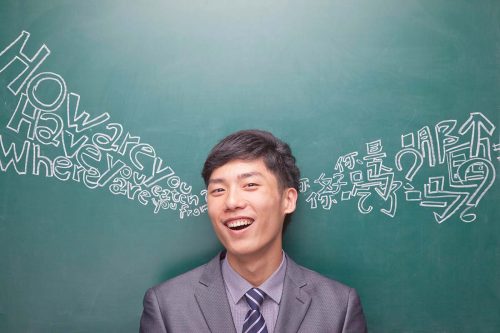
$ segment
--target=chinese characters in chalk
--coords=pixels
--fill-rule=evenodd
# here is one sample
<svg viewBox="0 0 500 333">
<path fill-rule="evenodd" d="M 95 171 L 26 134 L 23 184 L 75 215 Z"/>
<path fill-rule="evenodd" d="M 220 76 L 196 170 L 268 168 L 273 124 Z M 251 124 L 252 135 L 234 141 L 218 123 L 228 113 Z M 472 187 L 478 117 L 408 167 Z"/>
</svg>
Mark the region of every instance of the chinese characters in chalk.
<svg viewBox="0 0 500 333">
<path fill-rule="evenodd" d="M 354 151 L 339 157 L 333 169 L 327 172 L 323 172 L 313 181 L 306 177 L 301 180 L 301 191 L 305 196 L 307 202 L 312 209 L 320 208 L 328 210 L 341 201 L 355 200 L 360 213 L 367 214 L 372 212 L 375 205 L 381 205 L 380 212 L 390 217 L 395 217 L 398 207 L 398 200 L 405 200 L 433 210 L 435 219 L 439 224 L 456 215 L 462 222 L 472 222 L 476 220 L 475 210 L 478 206 L 480 201 L 495 181 L 496 173 L 493 162 L 500 159 L 496 154 L 499 150 L 499 144 L 493 144 L 495 127 L 492 122 L 481 113 L 471 113 L 463 123 L 453 120 L 444 120 L 432 127 L 426 126 L 414 132 L 401 135 L 401 148 L 392 158 L 384 152 L 382 141 L 378 140 L 366 144 L 366 148 L 363 152 Z M 421 173 L 433 175 L 424 180 L 416 178 Z"/>
</svg>

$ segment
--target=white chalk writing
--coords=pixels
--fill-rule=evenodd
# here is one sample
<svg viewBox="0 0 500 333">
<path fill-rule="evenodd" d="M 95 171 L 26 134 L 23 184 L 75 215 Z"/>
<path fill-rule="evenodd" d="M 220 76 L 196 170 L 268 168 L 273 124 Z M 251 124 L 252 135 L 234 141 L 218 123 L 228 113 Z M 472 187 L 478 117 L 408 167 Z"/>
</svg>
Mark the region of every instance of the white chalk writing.
<svg viewBox="0 0 500 333">
<path fill-rule="evenodd" d="M 164 210 L 177 211 L 180 217 L 198 216 L 206 212 L 206 190 L 194 191 L 191 186 L 179 177 L 169 163 L 159 156 L 154 147 L 128 131 L 123 125 L 113 121 L 107 112 L 95 116 L 86 112 L 80 104 L 80 95 L 71 91 L 61 74 L 38 70 L 50 54 L 49 48 L 44 44 L 31 57 L 24 52 L 31 34 L 24 31 L 0 52 L 0 75 L 8 90 L 18 101 L 8 117 L 4 131 L 0 131 L 0 171 L 10 171 L 20 175 L 30 174 L 81 183 L 89 189 L 106 188 L 112 193 L 151 207 L 154 214 Z M 418 130 L 400 135 L 401 147 L 393 158 L 387 155 L 381 138 L 368 142 L 362 151 L 351 151 L 337 158 L 332 170 L 321 172 L 319 176 L 311 180 L 306 177 L 300 179 L 300 191 L 307 205 L 312 209 L 330 210 L 342 201 L 355 200 L 359 213 L 372 214 L 375 206 L 383 214 L 391 218 L 395 217 L 398 209 L 398 198 L 433 210 L 434 218 L 439 224 L 455 216 L 464 222 L 476 222 L 479 202 L 495 182 L 496 173 L 493 161 L 500 161 L 500 143 L 493 143 L 496 126 L 480 112 L 473 112 L 461 124 L 455 119 L 443 120 L 433 126 L 425 126 Z"/>
<path fill-rule="evenodd" d="M 4 77 L 9 92 L 18 98 L 18 102 L 9 119 L 5 128 L 24 139 L 9 141 L 6 135 L 0 134 L 0 169 L 5 172 L 10 170 L 20 175 L 29 174 L 55 178 L 62 181 L 70 180 L 81 183 L 89 189 L 106 188 L 115 195 L 120 195 L 144 205 L 151 205 L 155 213 L 165 209 L 178 211 L 180 218 L 191 215 L 198 216 L 207 209 L 199 203 L 203 193 L 195 194 L 189 184 L 182 180 L 165 160 L 158 156 L 154 147 L 126 130 L 121 124 L 112 121 L 108 112 L 93 117 L 83 109 L 80 103 L 80 95 L 69 90 L 64 78 L 58 73 L 37 71 L 50 54 L 49 48 L 43 44 L 32 58 L 24 53 L 25 47 L 29 40 L 30 34 L 24 30 L 13 42 L 0 52 L 0 75 Z"/>
<path fill-rule="evenodd" d="M 331 172 L 323 172 L 312 182 L 307 178 L 301 178 L 300 191 L 306 196 L 306 201 L 312 209 L 321 208 L 329 210 L 340 201 L 356 200 L 359 212 L 363 214 L 372 213 L 374 205 L 381 206 L 380 212 L 390 217 L 395 217 L 398 207 L 398 196 L 404 191 L 404 200 L 417 203 L 421 206 L 433 208 L 435 222 L 441 223 L 456 215 L 463 222 L 472 222 L 476 220 L 476 210 L 480 201 L 493 184 L 496 177 L 495 168 L 492 161 L 492 155 L 500 150 L 500 145 L 491 143 L 496 126 L 481 113 L 477 112 L 471 114 L 460 126 L 457 120 L 444 120 L 435 125 L 433 130 L 428 125 L 415 132 L 401 135 L 401 148 L 392 159 L 388 159 L 380 139 L 366 144 L 366 151 L 363 156 L 357 151 L 340 156 Z M 430 169 L 436 175 L 422 179 L 417 178 L 424 168 Z"/>
</svg>

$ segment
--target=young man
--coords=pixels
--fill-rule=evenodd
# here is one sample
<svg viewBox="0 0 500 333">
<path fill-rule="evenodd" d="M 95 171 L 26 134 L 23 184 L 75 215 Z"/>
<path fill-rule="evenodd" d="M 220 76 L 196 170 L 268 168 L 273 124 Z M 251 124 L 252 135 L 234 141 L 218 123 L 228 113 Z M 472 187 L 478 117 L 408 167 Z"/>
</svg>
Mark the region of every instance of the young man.
<svg viewBox="0 0 500 333">
<path fill-rule="evenodd" d="M 299 332 L 312 333 L 325 332 L 366 333 L 366 325 L 360 301 L 355 290 L 296 264 L 282 251 L 282 233 L 296 207 L 300 174 L 289 146 L 268 132 L 256 130 L 246 130 L 234 133 L 225 138 L 212 149 L 204 165 L 202 175 L 207 186 L 208 214 L 216 234 L 226 250 L 204 265 L 152 288 L 146 292 L 140 330 L 142 333 L 171 332 L 255 333 L 280 332 L 286 333 Z"/>
</svg>

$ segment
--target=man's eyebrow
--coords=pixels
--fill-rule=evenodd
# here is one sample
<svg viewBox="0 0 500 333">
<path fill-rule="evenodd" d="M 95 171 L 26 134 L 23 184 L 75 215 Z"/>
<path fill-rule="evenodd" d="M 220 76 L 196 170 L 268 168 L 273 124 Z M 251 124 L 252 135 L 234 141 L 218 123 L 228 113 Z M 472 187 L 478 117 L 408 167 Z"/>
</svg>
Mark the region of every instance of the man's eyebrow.
<svg viewBox="0 0 500 333">
<path fill-rule="evenodd" d="M 261 173 L 257 171 L 251 171 L 253 172 L 248 172 L 241 174 L 237 176 L 238 179 L 242 179 L 251 177 L 256 176 L 262 176 L 262 173 Z"/>
<path fill-rule="evenodd" d="M 211 178 L 208 180 L 208 184 L 214 184 L 212 183 L 216 184 L 223 183 L 224 181 L 224 179 L 220 178 Z"/>
<path fill-rule="evenodd" d="M 237 177 L 239 180 L 256 176 L 262 176 L 262 173 L 257 171 L 253 171 L 251 172 L 246 172 L 238 175 Z M 224 183 L 226 179 L 222 178 L 210 178 L 208 182 L 210 184 L 217 184 Z"/>
</svg>

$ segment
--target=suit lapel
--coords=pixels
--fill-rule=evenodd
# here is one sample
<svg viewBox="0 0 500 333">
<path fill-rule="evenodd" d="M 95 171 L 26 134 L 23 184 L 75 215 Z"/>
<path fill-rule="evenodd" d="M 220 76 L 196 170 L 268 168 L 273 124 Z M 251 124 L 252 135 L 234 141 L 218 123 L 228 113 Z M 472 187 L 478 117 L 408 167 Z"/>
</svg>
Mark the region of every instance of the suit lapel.
<svg viewBox="0 0 500 333">
<path fill-rule="evenodd" d="M 287 255 L 287 268 L 283 288 L 283 293 L 276 325 L 275 330 L 276 333 L 285 332 L 290 333 L 297 332 L 306 314 L 311 302 L 311 297 L 304 291 L 301 288 L 307 284 L 299 267 Z"/>
<path fill-rule="evenodd" d="M 195 289 L 195 297 L 202 313 L 211 332 L 231 332 L 236 333 L 234 322 L 233 322 L 230 308 L 222 276 L 220 265 L 220 254 L 207 264 L 203 273 L 200 279 L 199 284 Z"/>
</svg>

